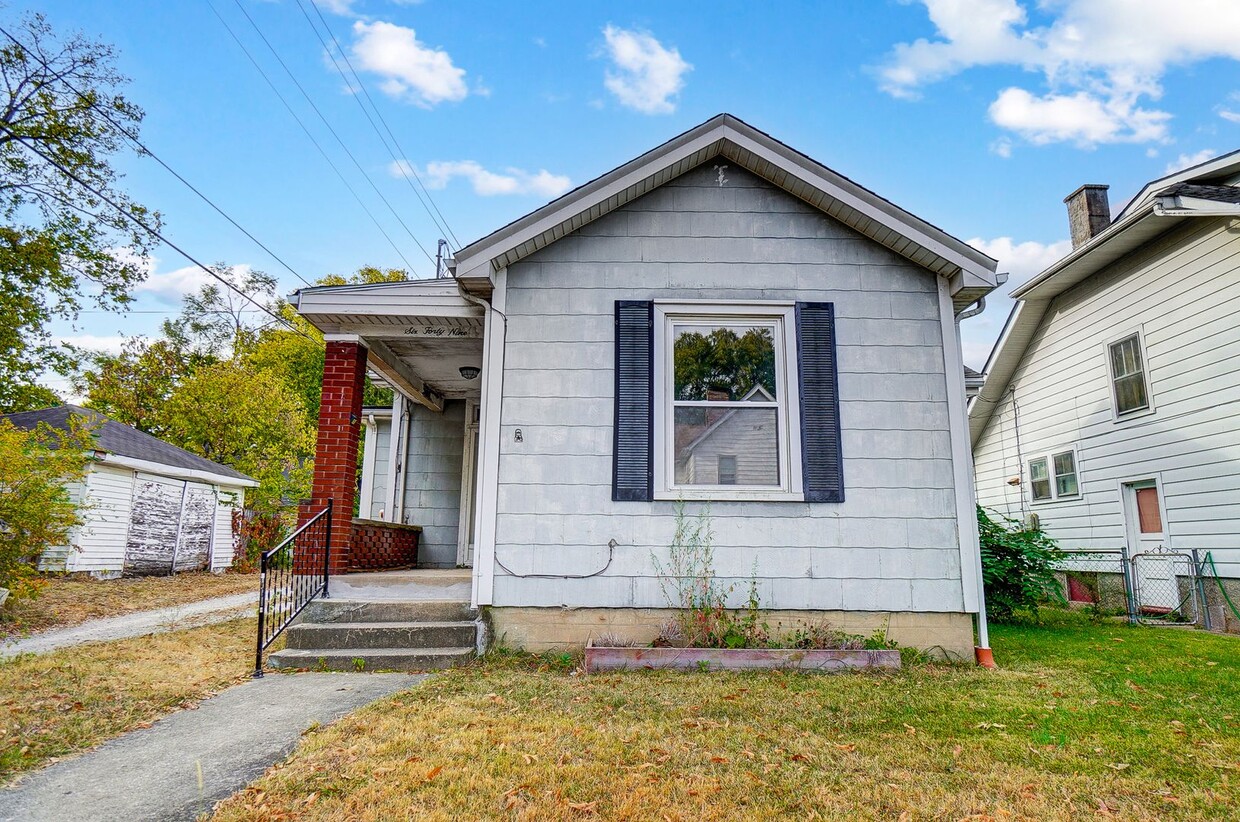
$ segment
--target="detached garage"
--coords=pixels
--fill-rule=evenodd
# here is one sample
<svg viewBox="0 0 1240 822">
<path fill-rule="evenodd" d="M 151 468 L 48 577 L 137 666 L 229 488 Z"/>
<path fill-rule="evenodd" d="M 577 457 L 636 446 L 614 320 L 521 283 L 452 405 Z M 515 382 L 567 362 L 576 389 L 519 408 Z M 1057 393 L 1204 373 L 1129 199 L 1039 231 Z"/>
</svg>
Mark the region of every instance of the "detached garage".
<svg viewBox="0 0 1240 822">
<path fill-rule="evenodd" d="M 245 489 L 259 484 L 254 480 L 226 466 L 211 461 L 87 409 L 67 405 L 6 416 L 18 428 L 33 429 L 42 424 L 67 432 L 73 419 L 83 419 L 93 432 L 96 450 L 86 478 L 70 485 L 70 495 L 83 504 L 85 524 L 76 531 L 71 545 L 53 547 L 44 552 L 39 565 L 43 570 L 85 572 L 101 576 L 134 575 L 161 575 L 197 570 L 224 570 L 233 560 L 233 511 L 243 508 Z"/>
</svg>

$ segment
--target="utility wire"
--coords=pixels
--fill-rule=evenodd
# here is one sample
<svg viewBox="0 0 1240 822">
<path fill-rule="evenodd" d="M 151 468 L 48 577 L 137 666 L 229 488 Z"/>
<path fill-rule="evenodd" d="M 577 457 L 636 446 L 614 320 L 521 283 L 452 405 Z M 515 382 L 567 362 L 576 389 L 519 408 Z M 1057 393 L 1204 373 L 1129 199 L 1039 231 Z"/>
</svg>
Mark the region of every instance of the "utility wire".
<svg viewBox="0 0 1240 822">
<path fill-rule="evenodd" d="M 225 211 L 140 141 L 137 135 L 113 118 L 107 110 L 91 102 L 91 107 L 137 147 L 139 151 L 148 155 L 276 261 L 301 281 L 308 286 L 313 285 L 278 255 L 229 215 Z M 0 26 L 0 32 L 26 53 L 34 56 L 45 68 L 50 70 L 50 66 L 6 29 Z M 62 76 L 56 79 L 81 99 L 91 99 Z"/>
<path fill-rule="evenodd" d="M 55 168 L 63 175 L 100 200 L 110 206 L 118 213 L 164 243 L 226 287 L 251 303 L 274 320 L 307 339 L 314 341 L 311 337 L 237 287 L 146 223 L 70 170 L 29 143 L 17 141 L 21 145 Z M 6 131 L 12 132 L 0 125 Z"/>
<path fill-rule="evenodd" d="M 207 4 L 236 43 L 302 130 L 343 184 L 411 272 L 413 267 L 406 257 L 348 181 L 305 124 L 238 36 L 210 0 L 206 0 Z"/>
<path fill-rule="evenodd" d="M 239 0 L 233 1 L 251 25 L 293 83 L 375 193 L 431 264 L 435 265 L 435 259 L 420 242 L 396 210 L 375 183 L 314 101 L 256 22 Z"/>
<path fill-rule="evenodd" d="M 380 138 L 402 176 L 414 192 L 427 214 L 446 237 L 450 237 L 459 249 L 461 244 L 413 165 L 407 160 L 408 156 L 399 142 L 353 65 L 346 52 L 325 18 L 316 0 L 308 0 L 336 49 L 346 64 L 353 79 L 351 83 L 335 58 L 332 48 L 326 44 L 305 9 L 301 0 L 296 0 L 300 9 L 344 80 L 363 94 L 388 135 L 395 150 L 391 148 L 365 106 L 355 93 L 353 96 Z"/>
</svg>

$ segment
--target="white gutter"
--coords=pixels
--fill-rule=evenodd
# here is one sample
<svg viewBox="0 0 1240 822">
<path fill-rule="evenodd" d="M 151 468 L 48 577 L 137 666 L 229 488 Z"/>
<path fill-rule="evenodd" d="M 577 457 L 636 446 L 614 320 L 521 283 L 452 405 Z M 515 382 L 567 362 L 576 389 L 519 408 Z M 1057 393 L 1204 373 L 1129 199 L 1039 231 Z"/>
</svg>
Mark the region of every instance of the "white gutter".
<svg viewBox="0 0 1240 822">
<path fill-rule="evenodd" d="M 126 467 L 141 471 L 184 480 L 195 480 L 223 486 L 238 487 L 259 487 L 259 482 L 249 478 L 233 477 L 195 469 L 189 469 L 115 454 L 107 451 L 104 457 L 98 461 L 107 465 L 114 465 Z"/>
</svg>

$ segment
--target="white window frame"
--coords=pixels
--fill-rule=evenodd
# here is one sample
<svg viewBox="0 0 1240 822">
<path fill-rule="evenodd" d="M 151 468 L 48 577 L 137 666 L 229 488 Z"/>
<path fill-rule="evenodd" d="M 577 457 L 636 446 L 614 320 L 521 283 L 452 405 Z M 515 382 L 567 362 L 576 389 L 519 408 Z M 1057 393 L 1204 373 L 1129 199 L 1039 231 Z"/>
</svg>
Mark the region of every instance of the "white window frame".
<svg viewBox="0 0 1240 822">
<path fill-rule="evenodd" d="M 654 499 L 658 500 L 785 501 L 803 501 L 798 364 L 796 356 L 796 329 L 795 304 L 791 302 L 695 301 L 656 302 L 654 309 Z M 762 324 L 775 323 L 776 394 L 779 440 L 779 487 L 759 487 L 736 485 L 698 486 L 677 486 L 673 481 L 675 474 L 673 380 L 673 352 L 672 337 L 674 324 L 711 322 L 735 324 L 747 321 Z"/>
<path fill-rule="evenodd" d="M 1152 415 L 1155 410 L 1154 398 L 1151 384 L 1148 351 L 1144 339 L 1143 328 L 1138 327 L 1114 336 L 1105 341 L 1103 354 L 1105 359 L 1108 378 L 1108 392 L 1114 423 Z M 1135 336 L 1142 363 L 1141 373 L 1147 402 L 1145 407 L 1120 413 L 1115 385 L 1117 377 L 1114 371 L 1111 352 L 1113 346 Z"/>
<path fill-rule="evenodd" d="M 1083 497 L 1080 459 L 1077 447 L 1075 446 L 1051 449 L 1047 451 L 1035 453 L 1026 457 L 1025 466 L 1028 473 L 1027 481 L 1031 505 L 1042 505 L 1051 504 L 1058 501 L 1072 501 L 1079 500 Z M 1077 489 L 1075 494 L 1059 494 L 1054 464 L 1054 458 L 1069 452 L 1072 456 Z M 1032 464 L 1039 460 L 1045 460 L 1047 467 L 1050 496 L 1042 499 L 1035 499 L 1033 493 Z"/>
</svg>

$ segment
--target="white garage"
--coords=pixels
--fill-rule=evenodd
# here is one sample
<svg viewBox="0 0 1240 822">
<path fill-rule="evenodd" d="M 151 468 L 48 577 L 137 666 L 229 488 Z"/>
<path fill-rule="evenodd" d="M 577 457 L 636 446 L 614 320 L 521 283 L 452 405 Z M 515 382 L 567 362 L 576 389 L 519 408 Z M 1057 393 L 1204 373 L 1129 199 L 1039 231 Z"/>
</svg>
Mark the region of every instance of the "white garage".
<svg viewBox="0 0 1240 822">
<path fill-rule="evenodd" d="M 196 455 L 89 410 L 67 405 L 6 416 L 16 427 L 32 429 L 41 424 L 67 431 L 73 418 L 86 418 L 93 427 L 96 450 L 86 477 L 70 486 L 71 495 L 82 504 L 85 523 L 75 531 L 70 545 L 48 548 L 39 563 L 43 570 L 87 572 L 100 576 L 135 575 L 161 575 L 197 570 L 224 570 L 233 560 L 233 512 L 242 510 L 246 488 L 258 486 L 256 481 L 228 467 Z"/>
</svg>

